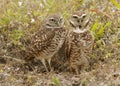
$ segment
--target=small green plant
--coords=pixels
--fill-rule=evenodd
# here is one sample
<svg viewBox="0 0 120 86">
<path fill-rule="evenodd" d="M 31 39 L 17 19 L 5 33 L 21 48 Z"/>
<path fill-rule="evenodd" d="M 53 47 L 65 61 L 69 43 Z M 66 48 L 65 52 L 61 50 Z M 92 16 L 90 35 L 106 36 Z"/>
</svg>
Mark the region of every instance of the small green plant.
<svg viewBox="0 0 120 86">
<path fill-rule="evenodd" d="M 110 0 L 119 10 L 120 8 L 120 4 L 115 0 Z"/>
<path fill-rule="evenodd" d="M 87 85 L 87 81 L 85 77 L 82 81 L 81 79 L 81 82 L 82 86 L 86 86 Z"/>
<path fill-rule="evenodd" d="M 23 31 L 18 29 L 19 30 L 13 30 L 11 34 L 10 35 L 12 39 L 12 40 L 16 45 L 18 43 L 20 38 L 24 35 Z"/>
<path fill-rule="evenodd" d="M 95 39 L 98 39 L 103 36 L 104 30 L 105 32 L 105 29 L 111 25 L 111 22 L 109 20 L 107 23 L 103 24 L 100 24 L 97 20 L 93 25 L 91 29 L 91 30 L 93 33 L 95 37 Z"/>
<path fill-rule="evenodd" d="M 61 86 L 60 80 L 56 77 L 53 77 L 53 80 L 56 86 Z"/>
<path fill-rule="evenodd" d="M 10 22 L 9 16 L 8 18 L 6 15 L 3 15 L 1 19 L 0 24 L 1 26 L 6 25 L 8 25 Z"/>
<path fill-rule="evenodd" d="M 97 20 L 93 25 L 91 30 L 95 35 L 95 32 L 98 28 L 99 24 Z"/>
</svg>

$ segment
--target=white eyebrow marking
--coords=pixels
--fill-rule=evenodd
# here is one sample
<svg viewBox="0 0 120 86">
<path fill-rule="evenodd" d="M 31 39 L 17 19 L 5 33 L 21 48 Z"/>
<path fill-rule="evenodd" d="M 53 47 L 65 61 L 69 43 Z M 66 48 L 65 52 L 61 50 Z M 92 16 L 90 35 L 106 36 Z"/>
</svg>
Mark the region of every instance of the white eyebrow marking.
<svg viewBox="0 0 120 86">
<path fill-rule="evenodd" d="M 79 18 L 79 16 L 77 15 L 73 15 L 73 17 Z"/>
<path fill-rule="evenodd" d="M 79 18 L 82 18 L 86 16 L 86 14 L 81 14 L 83 15 Z"/>
</svg>

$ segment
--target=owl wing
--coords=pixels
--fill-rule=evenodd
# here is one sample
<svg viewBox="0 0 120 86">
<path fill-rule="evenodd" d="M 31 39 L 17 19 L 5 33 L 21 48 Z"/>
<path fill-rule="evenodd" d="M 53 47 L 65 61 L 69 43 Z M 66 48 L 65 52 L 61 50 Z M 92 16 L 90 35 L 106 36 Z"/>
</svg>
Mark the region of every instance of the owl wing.
<svg viewBox="0 0 120 86">
<path fill-rule="evenodd" d="M 29 60 L 34 59 L 34 58 L 38 53 L 39 52 L 43 50 L 48 46 L 49 46 L 52 41 L 52 39 L 53 39 L 55 35 L 55 31 L 54 31 L 50 29 L 42 29 L 40 30 L 33 35 L 31 37 L 30 43 L 29 43 L 27 47 L 26 45 L 26 51 L 25 60 Z"/>
<path fill-rule="evenodd" d="M 65 53 L 68 59 L 70 57 L 71 47 L 71 40 L 70 36 L 71 32 L 69 31 L 67 36 L 66 39 L 65 44 L 66 48 L 65 49 Z"/>
<path fill-rule="evenodd" d="M 35 48 L 33 49 L 37 49 L 39 51 L 43 50 L 45 48 L 49 45 L 50 45 L 50 44 L 52 41 L 55 35 L 55 31 L 51 29 L 42 29 L 40 30 L 36 33 L 34 35 L 32 39 L 33 39 L 31 44 L 33 44 L 31 46 Z"/>
</svg>

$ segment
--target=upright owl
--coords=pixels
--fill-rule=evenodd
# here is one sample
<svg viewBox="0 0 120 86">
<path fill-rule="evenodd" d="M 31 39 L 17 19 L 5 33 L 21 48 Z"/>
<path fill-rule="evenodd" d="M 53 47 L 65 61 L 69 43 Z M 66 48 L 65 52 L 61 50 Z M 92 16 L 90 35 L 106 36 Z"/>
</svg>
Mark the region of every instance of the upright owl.
<svg viewBox="0 0 120 86">
<path fill-rule="evenodd" d="M 89 22 L 89 18 L 85 13 L 81 11 L 78 11 L 76 12 L 71 16 L 70 21 L 71 29 L 70 29 L 66 38 L 66 54 L 68 59 L 69 57 L 69 63 L 71 71 L 77 73 L 75 74 L 79 74 L 80 73 L 80 69 L 83 69 L 89 66 L 89 54 L 91 53 L 94 41 L 94 38 L 89 28 L 87 27 Z"/>
<path fill-rule="evenodd" d="M 33 36 L 32 35 L 31 42 L 27 48 L 28 54 L 36 58 L 37 59 L 39 59 L 43 64 L 46 70 L 47 72 L 48 70 L 48 69 L 46 65 L 46 60 L 48 63 L 51 70 L 51 60 L 53 56 L 54 58 L 54 56 L 59 50 L 62 46 L 65 40 L 65 39 L 67 32 L 67 31 L 64 26 L 64 22 L 63 17 L 59 14 L 54 14 L 52 15 L 45 19 L 47 20 L 44 21 L 44 25 L 39 29 L 41 30 L 37 31 Z M 32 58 L 28 56 L 27 58 L 26 56 L 26 59 L 30 59 Z"/>
</svg>

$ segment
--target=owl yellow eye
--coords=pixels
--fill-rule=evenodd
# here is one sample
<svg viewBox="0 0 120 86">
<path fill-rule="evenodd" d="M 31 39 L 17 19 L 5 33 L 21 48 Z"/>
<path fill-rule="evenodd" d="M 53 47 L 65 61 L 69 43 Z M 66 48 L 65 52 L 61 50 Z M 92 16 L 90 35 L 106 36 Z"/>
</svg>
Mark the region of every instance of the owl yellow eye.
<svg viewBox="0 0 120 86">
<path fill-rule="evenodd" d="M 49 20 L 53 22 L 56 20 L 52 18 Z"/>
</svg>

